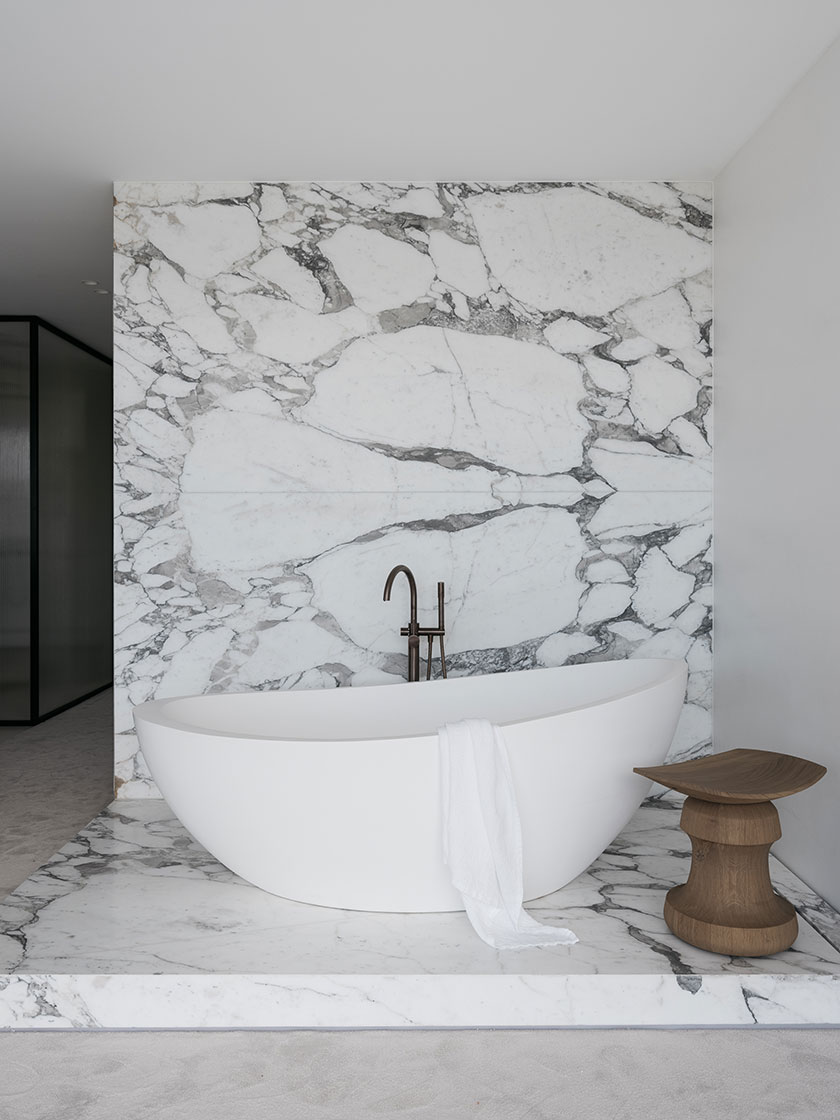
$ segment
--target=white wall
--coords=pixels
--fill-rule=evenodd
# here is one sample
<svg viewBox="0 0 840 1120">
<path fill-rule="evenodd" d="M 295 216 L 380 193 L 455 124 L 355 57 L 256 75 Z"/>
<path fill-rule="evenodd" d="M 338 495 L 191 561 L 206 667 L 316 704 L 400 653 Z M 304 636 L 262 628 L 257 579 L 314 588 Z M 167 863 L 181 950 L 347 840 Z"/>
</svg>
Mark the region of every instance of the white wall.
<svg viewBox="0 0 840 1120">
<path fill-rule="evenodd" d="M 838 802 L 840 798 L 840 725 L 836 714 L 840 687 L 838 553 L 840 542 L 838 419 L 840 412 L 840 283 L 840 211 L 838 204 L 840 157 L 837 111 L 840 100 L 840 45 L 836 43 L 722 173 L 716 184 L 716 318 L 718 410 L 715 493 L 716 557 L 715 749 L 760 748 L 792 753 L 823 762 L 830 772 L 816 787 L 779 803 L 784 836 L 775 849 L 783 860 L 833 904 L 840 905 Z"/>
</svg>

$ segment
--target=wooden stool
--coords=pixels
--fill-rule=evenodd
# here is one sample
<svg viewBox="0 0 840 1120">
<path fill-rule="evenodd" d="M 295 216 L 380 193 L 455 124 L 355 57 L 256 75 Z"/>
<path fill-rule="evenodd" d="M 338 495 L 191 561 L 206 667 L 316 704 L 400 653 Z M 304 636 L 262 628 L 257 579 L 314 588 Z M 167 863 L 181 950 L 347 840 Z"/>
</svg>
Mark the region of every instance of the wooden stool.
<svg viewBox="0 0 840 1120">
<path fill-rule="evenodd" d="M 692 842 L 692 862 L 687 882 L 668 891 L 664 906 L 665 923 L 677 937 L 701 949 L 734 956 L 764 956 L 788 949 L 797 937 L 798 927 L 793 905 L 774 892 L 770 878 L 768 855 L 771 844 L 782 836 L 779 817 L 772 800 L 802 791 L 820 780 L 826 772 L 825 766 L 795 756 L 760 750 L 736 749 L 672 765 L 633 768 L 635 772 L 688 796 L 683 807 L 680 825 Z"/>
</svg>

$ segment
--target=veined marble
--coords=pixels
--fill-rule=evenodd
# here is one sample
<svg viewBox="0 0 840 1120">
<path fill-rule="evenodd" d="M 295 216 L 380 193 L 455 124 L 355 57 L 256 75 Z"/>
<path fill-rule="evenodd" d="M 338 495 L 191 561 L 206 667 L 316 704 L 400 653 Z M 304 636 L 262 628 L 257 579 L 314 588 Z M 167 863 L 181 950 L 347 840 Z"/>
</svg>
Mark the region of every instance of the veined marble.
<svg viewBox="0 0 840 1120">
<path fill-rule="evenodd" d="M 406 658 L 394 604 L 381 604 L 381 586 L 393 563 L 408 563 L 419 577 L 421 611 L 434 608 L 436 580 L 446 582 L 450 671 L 460 675 L 626 656 L 685 656 L 691 669 L 689 692 L 671 758 L 700 754 L 709 744 L 711 596 L 711 184 L 567 183 L 120 183 L 115 186 L 116 611 L 117 777 L 121 797 L 157 796 L 132 732 L 132 706 L 153 697 L 207 691 L 356 685 L 404 678 Z"/>
<path fill-rule="evenodd" d="M 678 828 L 679 806 L 667 801 L 647 803 L 605 853 L 572 884 L 528 907 L 544 921 L 573 928 L 581 940 L 574 946 L 499 952 L 479 941 L 463 913 L 410 915 L 349 912 L 294 903 L 257 890 L 222 867 L 186 834 L 161 800 L 119 800 L 0 905 L 0 1028 L 185 1028 L 666 1026 L 840 1024 L 840 923 L 837 914 L 775 860 L 770 860 L 773 879 L 799 910 L 800 934 L 792 949 L 769 958 L 729 958 L 694 949 L 671 935 L 661 915 L 665 890 L 686 877 L 689 842 Z"/>
</svg>

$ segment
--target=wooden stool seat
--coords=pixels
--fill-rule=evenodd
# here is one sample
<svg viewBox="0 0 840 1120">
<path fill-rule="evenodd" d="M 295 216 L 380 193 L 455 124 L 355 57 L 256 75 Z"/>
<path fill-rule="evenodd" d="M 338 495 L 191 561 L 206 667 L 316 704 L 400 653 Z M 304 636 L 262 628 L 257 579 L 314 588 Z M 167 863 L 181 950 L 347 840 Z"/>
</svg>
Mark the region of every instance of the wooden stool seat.
<svg viewBox="0 0 840 1120">
<path fill-rule="evenodd" d="M 767 751 L 746 749 L 734 749 L 729 751 L 673 764 L 656 767 L 634 768 L 636 772 L 677 791 L 702 800 L 718 803 L 742 804 L 771 801 L 802 791 L 820 780 L 826 772 L 825 766 L 795 756 Z"/>
<path fill-rule="evenodd" d="M 634 772 L 687 795 L 679 824 L 692 841 L 692 861 L 688 882 L 667 892 L 664 914 L 667 925 L 680 939 L 705 950 L 737 956 L 764 956 L 790 948 L 799 929 L 793 907 L 773 890 L 769 874 L 769 849 L 781 835 L 778 813 L 772 801 L 804 790 L 822 778 L 826 772 L 825 766 L 795 756 L 760 750 L 737 749 L 665 766 L 634 768 Z"/>
</svg>

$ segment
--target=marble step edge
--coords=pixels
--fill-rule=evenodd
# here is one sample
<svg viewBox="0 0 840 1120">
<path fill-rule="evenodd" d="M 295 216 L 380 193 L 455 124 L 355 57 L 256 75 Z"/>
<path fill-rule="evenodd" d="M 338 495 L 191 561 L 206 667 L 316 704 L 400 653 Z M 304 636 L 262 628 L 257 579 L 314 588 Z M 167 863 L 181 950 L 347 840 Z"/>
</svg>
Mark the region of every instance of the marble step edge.
<svg viewBox="0 0 840 1120">
<path fill-rule="evenodd" d="M 284 1029 L 672 1027 L 840 1026 L 840 975 L 727 974 L 710 976 L 684 975 L 292 975 L 17 975 L 0 977 L 0 1030 L 47 1029 L 72 1030 L 142 1029 Z"/>
</svg>

